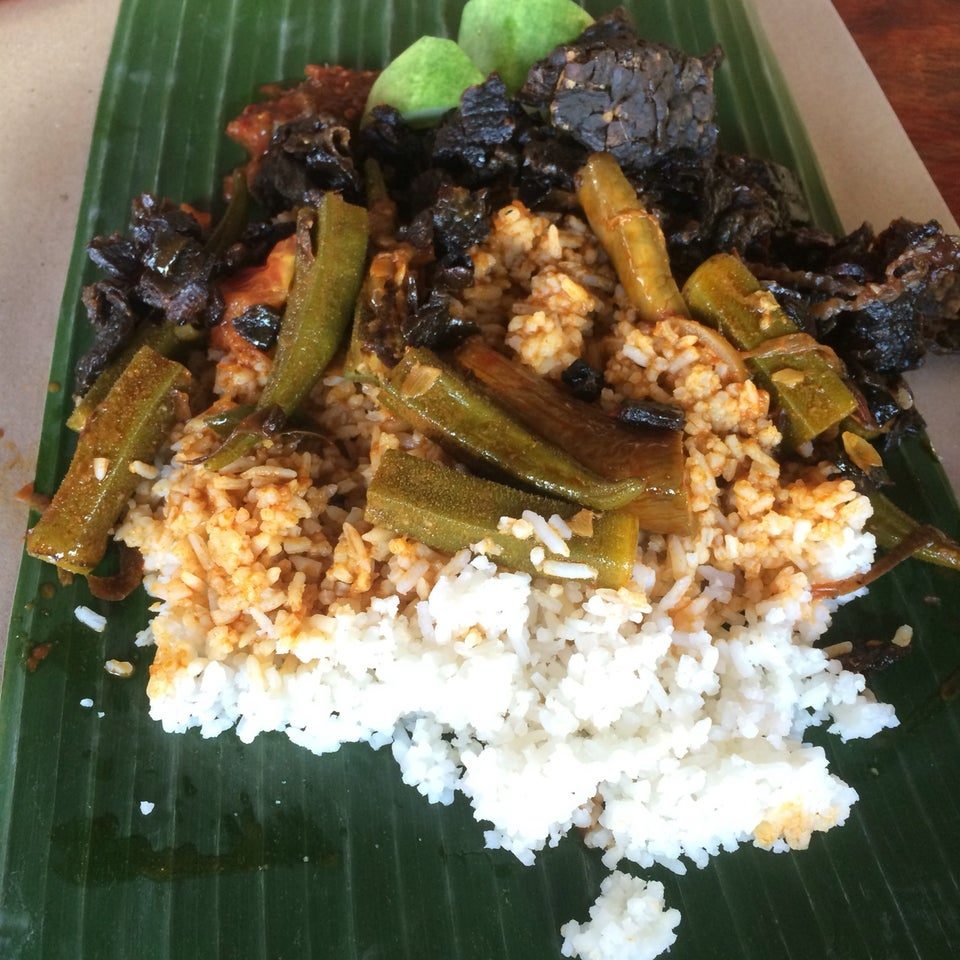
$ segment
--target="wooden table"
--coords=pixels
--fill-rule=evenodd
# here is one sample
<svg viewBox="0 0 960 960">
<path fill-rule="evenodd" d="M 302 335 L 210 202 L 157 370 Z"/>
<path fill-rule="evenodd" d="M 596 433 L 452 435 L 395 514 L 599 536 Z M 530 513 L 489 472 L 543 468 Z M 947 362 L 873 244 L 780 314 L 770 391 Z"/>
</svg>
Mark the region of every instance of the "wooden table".
<svg viewBox="0 0 960 960">
<path fill-rule="evenodd" d="M 960 60 L 960 0 L 912 0 L 905 2 L 890 0 L 832 0 L 858 45 L 955 217 L 960 218 L 960 80 L 957 73 Z"/>
</svg>

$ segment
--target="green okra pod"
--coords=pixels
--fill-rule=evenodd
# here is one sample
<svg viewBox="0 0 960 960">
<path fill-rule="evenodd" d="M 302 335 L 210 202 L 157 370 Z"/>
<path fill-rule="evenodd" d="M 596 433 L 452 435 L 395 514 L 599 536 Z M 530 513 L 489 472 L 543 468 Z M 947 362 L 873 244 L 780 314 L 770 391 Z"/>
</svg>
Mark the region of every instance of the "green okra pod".
<svg viewBox="0 0 960 960">
<path fill-rule="evenodd" d="M 625 427 L 606 415 L 596 406 L 579 401 L 520 363 L 495 350 L 477 336 L 462 344 L 456 354 L 457 363 L 471 374 L 506 408 L 536 434 L 560 448 L 590 469 L 610 481 L 641 479 L 645 485 L 644 491 L 624 507 L 638 518 L 642 530 L 663 533 L 688 533 L 692 525 L 687 501 L 682 430 Z"/>
<path fill-rule="evenodd" d="M 105 555 L 109 534 L 141 478 L 130 469 L 136 460 L 151 463 L 158 449 L 168 435 L 175 421 L 176 389 L 190 380 L 186 368 L 145 346 L 137 352 L 88 421 L 80 435 L 72 462 L 52 501 L 27 538 L 27 552 L 73 573 L 89 573 Z"/>
<path fill-rule="evenodd" d="M 576 505 L 528 493 L 494 482 L 462 474 L 456 470 L 397 451 L 386 452 L 368 489 L 365 519 L 397 531 L 435 548 L 450 553 L 480 542 L 495 563 L 536 575 L 565 579 L 571 576 L 601 587 L 620 588 L 629 578 L 635 562 L 639 527 L 637 519 L 626 511 L 611 511 L 594 517 L 590 536 L 574 535 L 565 543 L 569 556 L 554 556 L 544 551 L 544 558 L 536 564 L 530 554 L 539 542 L 532 537 L 521 539 L 500 526 L 502 518 L 520 519 L 526 510 L 548 519 L 555 514 L 568 521 L 581 510 Z"/>
<path fill-rule="evenodd" d="M 622 286 L 643 320 L 653 322 L 672 316 L 689 316 L 686 305 L 672 274 L 664 236 L 657 218 L 642 206 L 635 191 L 612 156 L 604 153 L 592 154 L 577 176 L 577 196 L 591 226 L 613 263 Z"/>
<path fill-rule="evenodd" d="M 717 254 L 702 263 L 687 280 L 682 291 L 693 318 L 716 329 L 740 351 L 751 350 L 768 340 L 801 332 L 795 323 L 785 314 L 773 294 L 763 288 L 747 267 L 736 257 L 729 254 Z"/>
<path fill-rule="evenodd" d="M 481 465 L 540 492 L 599 510 L 617 509 L 645 494 L 647 482 L 638 478 L 610 481 L 589 469 L 558 447 L 538 436 L 476 384 L 425 348 L 408 348 L 380 389 L 380 400 L 388 409 L 472 465 Z"/>
<path fill-rule="evenodd" d="M 831 351 L 801 331 L 784 312 L 770 292 L 764 289 L 744 264 L 734 256 L 719 253 L 701 264 L 684 285 L 683 293 L 695 320 L 716 329 L 738 349 L 747 352 L 743 357 L 752 374 L 771 395 L 782 414 L 781 425 L 787 445 L 796 448 L 836 425 L 857 408 L 857 398 L 842 379 L 842 366 Z"/>
<path fill-rule="evenodd" d="M 874 491 L 868 495 L 874 509 L 873 514 L 867 522 L 866 529 L 874 535 L 879 546 L 886 550 L 892 550 L 919 530 L 921 525 L 881 493 Z M 934 542 L 917 550 L 913 556 L 928 563 L 960 571 L 960 544 L 938 530 Z"/>
<path fill-rule="evenodd" d="M 198 340 L 203 335 L 191 325 L 179 326 L 169 323 L 145 324 L 134 339 L 96 379 L 89 389 L 77 402 L 66 422 L 69 428 L 78 432 L 82 430 L 98 406 L 106 397 L 113 386 L 142 347 L 146 346 L 165 357 L 176 359 L 189 344 Z"/>
<path fill-rule="evenodd" d="M 233 172 L 231 179 L 231 198 L 224 213 L 211 233 L 205 245 L 205 250 L 208 254 L 215 255 L 221 254 L 239 239 L 247 222 L 249 202 L 249 193 L 245 173 L 241 168 Z"/>
<path fill-rule="evenodd" d="M 338 349 L 351 317 L 362 277 L 368 238 L 367 213 L 363 208 L 346 203 L 336 193 L 326 193 L 317 208 L 304 208 L 299 211 L 297 228 L 298 242 L 293 285 L 282 320 L 274 361 L 266 385 L 257 405 L 258 410 L 279 408 L 288 416 L 295 411 L 322 375 Z M 250 452 L 257 446 L 262 434 L 250 431 L 236 434 L 205 462 L 208 469 L 217 470 Z"/>
</svg>

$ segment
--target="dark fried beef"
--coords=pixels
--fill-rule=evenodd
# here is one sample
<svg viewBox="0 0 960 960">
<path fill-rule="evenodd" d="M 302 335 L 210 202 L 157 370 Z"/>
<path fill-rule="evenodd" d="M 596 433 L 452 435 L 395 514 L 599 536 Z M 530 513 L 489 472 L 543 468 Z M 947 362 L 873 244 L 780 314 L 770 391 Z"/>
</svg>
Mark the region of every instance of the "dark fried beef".
<svg viewBox="0 0 960 960">
<path fill-rule="evenodd" d="M 435 130 L 414 131 L 393 108 L 377 106 L 359 136 L 361 155 L 375 159 L 383 170 L 402 216 L 409 221 L 435 201 L 445 186 L 488 187 L 498 202 L 506 202 L 516 195 L 532 206 L 539 206 L 557 191 L 573 191 L 574 175 L 587 156 L 587 150 L 558 130 L 529 117 L 515 98 L 508 96 L 503 82 L 494 73 L 484 83 L 466 90 L 459 108 L 448 113 Z"/>
<path fill-rule="evenodd" d="M 562 202 L 557 198 L 558 192 L 571 193 L 575 190 L 574 174 L 587 160 L 588 152 L 586 148 L 549 127 L 531 127 L 525 133 L 520 171 L 519 190 L 520 199 L 532 207 L 557 206 Z"/>
<path fill-rule="evenodd" d="M 632 181 L 646 206 L 657 213 L 663 226 L 674 271 L 681 280 L 714 252 L 735 252 L 748 259 L 766 262 L 777 258 L 774 249 L 780 237 L 797 233 L 812 234 L 829 242 L 830 236 L 810 229 L 810 216 L 797 181 L 787 169 L 771 161 L 750 157 L 721 153 L 709 160 L 685 151 L 675 153 L 647 169 L 632 175 Z"/>
<path fill-rule="evenodd" d="M 238 241 L 220 255 L 211 255 L 205 248 L 208 231 L 191 210 L 145 193 L 133 200 L 127 237 L 116 234 L 94 237 L 88 245 L 89 258 L 109 276 L 84 288 L 83 301 L 95 334 L 91 349 L 78 360 L 75 370 L 75 390 L 82 395 L 144 324 L 164 322 L 207 329 L 222 320 L 224 305 L 216 283 L 218 277 L 263 259 L 269 249 L 293 228 L 291 223 L 249 223 Z"/>
<path fill-rule="evenodd" d="M 792 290 L 806 301 L 806 311 L 815 323 L 818 336 L 831 344 L 843 358 L 856 367 L 882 374 L 895 374 L 919 366 L 927 349 L 956 350 L 960 345 L 960 239 L 945 234 L 935 221 L 919 224 L 900 219 L 876 237 L 866 225 L 847 237 L 832 242 L 828 239 L 802 245 L 782 245 L 772 253 L 782 259 L 773 266 L 763 262 L 752 264 L 758 276 Z"/>
<path fill-rule="evenodd" d="M 425 299 L 421 299 L 419 284 L 411 283 L 407 287 L 408 311 L 401 324 L 404 345 L 429 347 L 435 349 L 453 348 L 479 331 L 475 324 L 451 312 L 451 293 L 440 286 L 427 284 L 429 290 Z"/>
<path fill-rule="evenodd" d="M 912 651 L 912 645 L 904 646 L 899 646 L 887 641 L 875 640 L 855 641 L 853 650 L 840 656 L 840 661 L 844 669 L 852 672 L 870 676 L 879 672 L 895 664 Z"/>
<path fill-rule="evenodd" d="M 712 207 L 711 240 L 718 250 L 733 250 L 745 254 L 756 253 L 767 248 L 777 233 L 807 227 L 810 222 L 810 214 L 798 183 L 792 173 L 782 166 L 771 161 L 747 156 L 724 154 L 718 157 L 715 170 Z"/>
<path fill-rule="evenodd" d="M 905 390 L 900 374 L 921 365 L 926 351 L 960 350 L 960 239 L 945 234 L 935 221 L 919 224 L 900 218 L 876 237 L 868 224 L 840 239 L 812 229 L 781 232 L 765 250 L 751 249 L 752 269 L 805 330 L 833 347 L 845 363 L 851 380 L 858 388 L 877 427 L 885 431 L 876 441 L 884 449 L 923 429 L 923 420 L 912 406 L 902 409 L 899 401 Z"/>
<path fill-rule="evenodd" d="M 238 241 L 226 249 L 218 258 L 216 271 L 218 275 L 231 273 L 243 267 L 261 263 L 276 243 L 292 234 L 295 228 L 295 222 L 292 218 L 266 221 L 251 221 L 244 228 Z"/>
<path fill-rule="evenodd" d="M 925 349 L 922 324 L 917 322 L 919 313 L 916 294 L 907 290 L 889 303 L 879 299 L 868 301 L 861 310 L 840 311 L 831 317 L 832 330 L 824 338 L 847 362 L 856 361 L 864 368 L 882 374 L 892 374 L 915 368 L 921 364 Z"/>
<path fill-rule="evenodd" d="M 281 316 L 278 310 L 265 304 L 255 304 L 233 319 L 232 323 L 236 331 L 248 342 L 258 349 L 265 352 L 273 347 L 279 333 L 281 321 Z"/>
<path fill-rule="evenodd" d="M 472 192 L 460 187 L 448 187 L 440 191 L 437 200 L 429 210 L 435 256 L 441 266 L 472 266 L 468 253 L 471 247 L 483 241 L 489 232 L 491 213 L 486 189 Z"/>
<path fill-rule="evenodd" d="M 88 351 L 80 357 L 75 366 L 76 391 L 83 394 L 135 333 L 139 320 L 136 308 L 129 303 L 131 291 L 128 284 L 112 279 L 97 282 L 84 288 L 82 298 L 89 319 L 94 329 L 94 342 Z"/>
<path fill-rule="evenodd" d="M 848 360 L 846 366 L 849 377 L 854 382 L 865 403 L 871 426 L 883 431 L 873 442 L 884 453 L 898 445 L 903 439 L 921 434 L 926 424 L 913 403 L 909 388 L 899 375 L 885 375 L 865 368 L 853 360 Z M 901 406 L 908 399 L 910 405 Z"/>
<path fill-rule="evenodd" d="M 222 299 L 210 279 L 215 262 L 203 251 L 204 229 L 193 214 L 165 200 L 144 193 L 133 200 L 128 238 L 117 234 L 93 238 L 88 248 L 91 259 L 109 274 L 109 279 L 98 281 L 84 289 L 83 301 L 95 333 L 93 346 L 77 363 L 75 372 L 77 392 L 85 392 L 95 379 L 130 339 L 141 323 L 163 319 L 178 324 L 208 326 L 219 321 L 223 310 Z"/>
<path fill-rule="evenodd" d="M 437 130 L 432 149 L 432 159 L 435 164 L 451 172 L 458 182 L 470 187 L 478 187 L 500 180 L 512 181 L 518 172 L 520 157 L 515 138 L 526 117 L 518 102 L 507 94 L 505 84 L 495 72 L 484 82 L 467 89 L 462 96 L 459 108 L 447 114 Z"/>
<path fill-rule="evenodd" d="M 625 13 L 621 9 L 589 26 L 574 43 L 560 46 L 532 67 L 520 94 L 521 101 L 548 117 L 551 124 L 591 151 L 609 151 L 626 170 L 644 169 L 680 149 L 704 157 L 714 153 L 718 133 L 714 117 L 713 73 L 722 56 L 718 47 L 701 59 L 671 48 L 639 39 Z"/>
<path fill-rule="evenodd" d="M 357 138 L 362 155 L 376 159 L 390 181 L 410 181 L 426 169 L 429 161 L 431 137 L 428 133 L 412 129 L 395 108 L 385 105 L 379 105 L 373 108 L 369 121 L 361 130 Z"/>
<path fill-rule="evenodd" d="M 272 215 L 299 206 L 317 206 L 325 191 L 338 191 L 350 202 L 361 202 L 363 195 L 362 185 L 350 149 L 351 131 L 332 114 L 320 114 L 279 126 L 260 160 L 251 185 L 253 195 Z"/>
<path fill-rule="evenodd" d="M 604 384 L 603 375 L 601 371 L 591 366 L 585 361 L 578 358 L 571 363 L 561 374 L 561 380 L 578 399 L 590 402 L 597 400 L 601 394 Z"/>
<path fill-rule="evenodd" d="M 360 132 L 356 141 L 357 151 L 361 158 L 373 160 L 378 164 L 402 222 L 409 223 L 419 213 L 434 203 L 442 187 L 453 183 L 451 175 L 445 170 L 430 165 L 434 130 L 413 130 L 393 107 L 379 105 L 372 110 L 370 119 Z"/>
<path fill-rule="evenodd" d="M 645 401 L 632 401 L 622 404 L 617 413 L 617 420 L 627 426 L 640 427 L 652 427 L 664 429 L 683 430 L 685 419 L 683 410 L 674 406 L 650 400 Z"/>
<path fill-rule="evenodd" d="M 465 188 L 445 185 L 440 189 L 435 203 L 419 214 L 403 234 L 407 240 L 422 251 L 416 268 L 409 273 L 407 279 L 405 312 L 400 324 L 403 341 L 406 345 L 439 348 L 453 347 L 478 331 L 475 325 L 462 319 L 452 310 L 451 297 L 469 285 L 473 278 L 473 264 L 469 254 L 470 248 L 484 239 L 491 228 L 487 190 L 471 191 Z"/>
</svg>

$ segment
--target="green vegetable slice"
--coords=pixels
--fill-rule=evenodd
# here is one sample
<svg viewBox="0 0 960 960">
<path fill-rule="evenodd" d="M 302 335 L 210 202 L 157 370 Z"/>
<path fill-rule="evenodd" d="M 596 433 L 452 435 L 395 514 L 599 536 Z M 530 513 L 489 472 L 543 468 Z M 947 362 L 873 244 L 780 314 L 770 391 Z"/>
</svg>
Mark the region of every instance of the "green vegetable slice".
<svg viewBox="0 0 960 960">
<path fill-rule="evenodd" d="M 763 289 L 751 272 L 737 257 L 727 254 L 716 254 L 698 266 L 683 287 L 683 296 L 695 318 L 715 328 L 740 350 L 752 350 L 764 341 L 800 332 L 795 323 L 785 314 L 773 294 Z"/>
<path fill-rule="evenodd" d="M 458 45 L 452 40 L 426 36 L 419 39 L 395 58 L 378 77 L 369 94 L 364 116 L 368 117 L 374 105 L 385 104 L 395 107 L 412 126 L 429 126 L 448 110 L 457 106 L 464 90 L 483 81 L 485 76 Z"/>
<path fill-rule="evenodd" d="M 106 398 L 114 385 L 140 350 L 145 345 L 165 357 L 176 358 L 185 346 L 200 339 L 202 334 L 190 325 L 178 326 L 168 323 L 145 325 L 130 344 L 119 355 L 96 379 L 90 388 L 77 402 L 66 423 L 69 428 L 78 432 L 83 429 L 97 408 Z"/>
<path fill-rule="evenodd" d="M 643 480 L 646 489 L 624 508 L 637 518 L 643 530 L 664 533 L 687 533 L 692 529 L 687 500 L 682 430 L 627 428 L 593 406 L 577 400 L 517 361 L 500 354 L 477 337 L 469 340 L 456 352 L 457 363 L 474 377 L 506 408 L 537 435 L 542 437 L 608 480 L 617 481 L 634 478 Z"/>
<path fill-rule="evenodd" d="M 531 64 L 547 55 L 555 46 L 575 39 L 593 20 L 589 13 L 571 0 L 469 0 L 463 10 L 457 42 L 483 74 L 498 72 L 511 92 L 522 87 Z"/>
<path fill-rule="evenodd" d="M 697 321 L 716 329 L 738 349 L 751 351 L 744 356 L 751 373 L 771 395 L 783 416 L 782 429 L 787 446 L 794 449 L 822 434 L 853 412 L 857 406 L 856 398 L 842 379 L 842 366 L 830 350 L 803 333 L 738 258 L 727 254 L 716 254 L 700 265 L 683 286 L 683 296 Z"/>
<path fill-rule="evenodd" d="M 644 209 L 634 189 L 612 156 L 605 153 L 594 153 L 577 175 L 577 196 L 591 226 L 615 266 L 618 278 L 642 320 L 653 322 L 672 316 L 688 317 L 687 308 L 672 274 L 663 233 L 656 217 Z"/>
<path fill-rule="evenodd" d="M 867 529 L 875 536 L 879 546 L 887 550 L 895 549 L 904 541 L 915 534 L 920 527 L 919 523 L 898 507 L 887 496 L 875 491 L 869 495 L 874 511 L 867 525 Z M 916 551 L 915 556 L 923 561 L 960 572 L 960 544 L 937 529 L 934 542 Z"/>
</svg>

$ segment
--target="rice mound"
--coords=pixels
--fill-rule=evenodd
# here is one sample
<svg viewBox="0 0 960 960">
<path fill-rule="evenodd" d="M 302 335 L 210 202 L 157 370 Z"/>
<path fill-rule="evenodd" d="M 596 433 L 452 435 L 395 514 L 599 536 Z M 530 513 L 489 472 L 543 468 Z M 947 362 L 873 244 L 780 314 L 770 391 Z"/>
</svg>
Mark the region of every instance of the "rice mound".
<svg viewBox="0 0 960 960">
<path fill-rule="evenodd" d="M 873 560 L 875 541 L 864 529 L 871 504 L 827 465 L 787 471 L 771 455 L 781 436 L 769 416 L 769 396 L 750 381 L 738 383 L 706 343 L 667 320 L 653 326 L 638 322 L 596 240 L 577 218 L 533 214 L 516 202 L 498 213 L 489 239 L 474 252 L 476 278 L 459 305 L 492 342 L 508 343 L 523 361 L 550 377 L 563 369 L 548 358 L 583 356 L 605 367 L 607 407 L 626 397 L 667 401 L 684 409 L 687 472 L 697 532 L 689 536 L 642 535 L 631 583 L 617 591 L 497 569 L 494 559 L 467 549 L 451 557 L 363 521 L 364 491 L 385 449 L 441 460 L 445 453 L 376 405 L 376 391 L 330 375 L 312 395 L 323 447 L 265 446 L 218 476 L 186 461 L 213 450 L 217 440 L 198 418 L 181 426 L 157 480 L 144 479 L 117 537 L 142 551 L 156 616 L 137 642 L 157 644 L 148 687 L 151 716 L 172 733 L 196 727 L 209 738 L 233 727 L 243 742 L 276 730 L 319 755 L 356 740 L 391 747 L 403 779 L 432 802 L 450 803 L 458 789 L 470 800 L 488 847 L 510 850 L 525 864 L 576 826 L 612 869 L 625 858 L 644 868 L 659 863 L 679 873 L 743 842 L 776 851 L 805 848 L 813 832 L 844 823 L 858 794 L 828 770 L 825 751 L 802 741 L 807 728 L 825 723 L 842 738 L 867 737 L 897 722 L 891 707 L 874 701 L 863 681 L 815 646 L 838 602 L 811 599 L 811 584 L 865 571 Z M 626 923 L 656 890 L 609 879 L 594 927 L 604 927 L 615 913 Z M 225 408 L 249 393 L 264 371 L 234 371 L 231 356 L 219 357 L 217 388 Z M 590 933 L 571 929 L 566 942 L 586 957 L 656 955 L 592 952 Z M 657 952 L 671 944 L 673 920 L 655 923 Z"/>
</svg>

